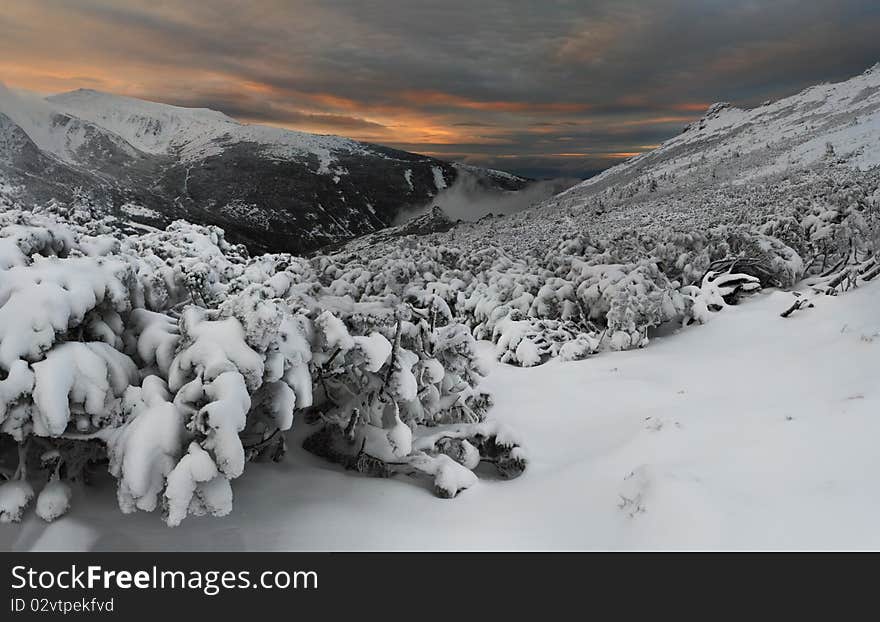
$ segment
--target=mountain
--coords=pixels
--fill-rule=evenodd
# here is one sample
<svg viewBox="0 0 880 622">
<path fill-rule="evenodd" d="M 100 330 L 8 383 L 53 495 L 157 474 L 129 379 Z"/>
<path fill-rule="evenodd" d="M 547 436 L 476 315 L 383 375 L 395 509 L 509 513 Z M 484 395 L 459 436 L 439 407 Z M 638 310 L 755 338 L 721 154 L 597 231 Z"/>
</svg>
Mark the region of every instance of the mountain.
<svg viewBox="0 0 880 622">
<path fill-rule="evenodd" d="M 700 120 L 689 125 L 677 136 L 666 141 L 656 149 L 632 158 L 564 192 L 550 202 L 555 205 L 572 205 L 601 195 L 609 189 L 630 186 L 631 197 L 663 191 L 674 194 L 691 193 L 728 184 L 740 185 L 752 182 L 760 183 L 794 170 L 818 169 L 841 165 L 856 171 L 866 171 L 880 165 L 880 62 L 862 74 L 843 82 L 814 85 L 794 95 L 750 109 L 741 109 L 724 102 L 714 103 Z"/>
<path fill-rule="evenodd" d="M 387 227 L 401 214 L 421 208 L 464 176 L 492 190 L 515 191 L 526 187 L 530 181 L 502 172 L 457 165 L 429 157 L 343 138 L 240 123 L 218 111 L 179 107 L 82 89 L 42 99 L 0 87 L 0 181 L 26 201 L 70 200 L 85 193 L 119 217 L 158 227 L 180 218 L 224 227 L 231 240 L 244 243 L 254 251 L 304 252 Z"/>
<path fill-rule="evenodd" d="M 569 236 L 588 236 L 594 239 L 608 239 L 627 234 L 640 234 L 663 226 L 700 232 L 717 224 L 734 224 L 749 220 L 773 219 L 812 204 L 817 211 L 838 203 L 853 189 L 880 205 L 880 63 L 847 81 L 812 86 L 794 95 L 747 110 L 723 102 L 710 106 L 703 117 L 653 150 L 630 159 L 522 211 L 501 218 L 461 223 L 444 233 L 437 234 L 437 244 L 453 243 L 473 250 L 492 244 L 518 255 L 544 252 Z"/>
</svg>

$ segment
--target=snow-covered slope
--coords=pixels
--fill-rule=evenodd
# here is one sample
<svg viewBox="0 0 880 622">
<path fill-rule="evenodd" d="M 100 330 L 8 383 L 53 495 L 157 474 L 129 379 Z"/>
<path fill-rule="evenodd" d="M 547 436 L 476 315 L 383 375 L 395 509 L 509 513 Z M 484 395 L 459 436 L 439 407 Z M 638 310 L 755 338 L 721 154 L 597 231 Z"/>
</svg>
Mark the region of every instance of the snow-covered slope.
<svg viewBox="0 0 880 622">
<path fill-rule="evenodd" d="M 224 519 L 192 518 L 170 531 L 150 514 L 118 515 L 112 482 L 101 483 L 101 492 L 78 490 L 71 515 L 49 526 L 31 514 L 22 527 L 0 526 L 0 548 L 18 550 L 293 550 L 749 549 L 872 549 L 880 546 L 874 518 L 880 505 L 873 491 L 880 460 L 875 445 L 880 426 L 876 370 L 880 362 L 880 282 L 838 298 L 824 297 L 815 308 L 787 320 L 777 316 L 792 294 L 771 291 L 743 305 L 728 309 L 710 324 L 656 341 L 647 349 L 525 369 L 494 363 L 485 384 L 497 398 L 492 416 L 514 427 L 527 439 L 531 465 L 515 482 L 482 481 L 453 501 L 440 500 L 406 478 L 386 480 L 357 477 L 317 459 L 298 447 L 308 426 L 292 432 L 289 459 L 277 465 L 253 464 L 237 483 L 234 513 Z"/>
<path fill-rule="evenodd" d="M 115 148 L 122 151 L 132 158 L 137 154 L 129 143 L 117 136 L 109 135 L 94 123 L 80 117 L 66 113 L 50 103 L 30 93 L 11 90 L 0 82 L 0 113 L 26 134 L 40 150 L 57 158 L 65 163 L 74 164 L 83 160 L 83 150 L 87 150 L 91 142 L 101 138 L 108 138 Z"/>
<path fill-rule="evenodd" d="M 0 82 L 0 112 L 27 134 L 39 148 L 57 155 L 63 158 L 71 153 L 70 145 L 73 137 L 67 137 L 65 132 L 54 130 L 53 117 L 58 113 L 51 105 L 38 97 L 26 93 L 14 92 Z"/>
<path fill-rule="evenodd" d="M 209 141 L 230 131 L 240 125 L 229 117 L 219 112 L 207 109 L 191 109 L 109 94 L 89 89 L 81 89 L 48 97 L 46 101 L 55 109 L 91 122 L 119 135 L 136 148 L 148 153 L 168 155 L 193 142 Z"/>
<path fill-rule="evenodd" d="M 867 170 L 880 164 L 880 63 L 861 74 L 841 83 L 814 85 L 795 95 L 751 109 L 736 108 L 724 102 L 712 105 L 702 119 L 688 126 L 681 134 L 666 141 L 656 149 L 635 157 L 588 180 L 560 195 L 568 202 L 584 198 L 615 185 L 630 183 L 647 174 L 654 180 L 674 178 L 679 185 L 697 183 L 708 175 L 714 180 L 741 183 L 781 173 L 794 168 L 803 168 L 830 162 L 841 163 L 858 170 Z"/>
</svg>

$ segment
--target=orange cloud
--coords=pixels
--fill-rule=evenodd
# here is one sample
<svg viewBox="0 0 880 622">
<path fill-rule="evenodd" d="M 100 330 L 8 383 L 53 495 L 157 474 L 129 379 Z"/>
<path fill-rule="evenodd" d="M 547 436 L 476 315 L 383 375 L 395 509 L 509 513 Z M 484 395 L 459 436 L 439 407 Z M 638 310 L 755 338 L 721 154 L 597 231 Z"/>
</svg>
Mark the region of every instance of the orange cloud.
<svg viewBox="0 0 880 622">
<path fill-rule="evenodd" d="M 587 104 L 575 103 L 540 103 L 505 101 L 492 101 L 476 100 L 438 91 L 426 91 L 406 91 L 400 94 L 401 99 L 415 105 L 424 106 L 441 106 L 473 110 L 502 112 L 525 113 L 565 113 L 582 112 L 587 110 L 591 107 Z"/>
<path fill-rule="evenodd" d="M 617 123 L 616 125 L 625 127 L 634 126 L 651 125 L 668 123 L 689 122 L 693 120 L 694 116 L 674 116 L 671 115 L 667 116 L 653 117 L 638 119 L 633 119 Z"/>
<path fill-rule="evenodd" d="M 418 114 L 415 110 L 389 117 L 378 115 L 364 115 L 363 120 L 376 126 L 366 129 L 354 128 L 346 132 L 347 137 L 368 142 L 381 142 L 392 145 L 404 145 L 412 149 L 421 144 L 439 145 L 476 144 L 489 145 L 510 144 L 511 140 L 504 136 L 503 130 L 495 130 L 494 136 L 486 132 L 470 133 L 468 128 L 458 128 L 443 120 Z M 275 124 L 291 129 L 304 130 L 319 133 L 331 133 L 338 132 L 339 128 L 329 124 L 323 124 L 320 120 L 320 115 L 316 115 L 315 123 Z"/>
<path fill-rule="evenodd" d="M 48 94 L 87 86 L 92 88 L 107 89 L 122 87 L 121 81 L 102 74 L 91 67 L 68 66 L 58 63 L 52 68 L 44 68 L 0 61 L 0 77 L 6 85 L 41 93 Z"/>
<path fill-rule="evenodd" d="M 572 158 L 583 158 L 587 157 L 600 158 L 623 159 L 642 154 L 642 151 L 626 152 L 587 152 L 565 152 L 559 153 L 537 154 L 543 157 Z"/>
<path fill-rule="evenodd" d="M 673 104 L 670 108 L 673 110 L 684 112 L 703 112 L 707 110 L 710 104 L 702 102 L 688 102 L 684 103 Z"/>
<path fill-rule="evenodd" d="M 627 159 L 639 155 L 644 152 L 614 152 L 612 153 L 603 154 L 607 157 L 617 159 Z"/>
</svg>

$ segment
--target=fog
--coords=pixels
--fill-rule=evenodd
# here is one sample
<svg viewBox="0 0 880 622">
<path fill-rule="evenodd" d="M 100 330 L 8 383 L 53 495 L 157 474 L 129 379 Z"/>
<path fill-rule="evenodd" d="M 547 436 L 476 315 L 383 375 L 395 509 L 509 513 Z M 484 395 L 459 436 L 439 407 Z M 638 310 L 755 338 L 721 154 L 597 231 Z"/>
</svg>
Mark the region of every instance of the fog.
<svg viewBox="0 0 880 622">
<path fill-rule="evenodd" d="M 486 188 L 478 177 L 465 171 L 460 171 L 458 178 L 452 186 L 443 190 L 430 201 L 418 208 L 402 212 L 395 221 L 395 226 L 427 212 L 435 205 L 441 207 L 448 217 L 454 220 L 474 221 L 490 213 L 497 215 L 507 215 L 520 211 L 540 202 L 582 181 L 574 178 L 565 178 L 537 181 L 518 191 L 508 191 Z"/>
</svg>

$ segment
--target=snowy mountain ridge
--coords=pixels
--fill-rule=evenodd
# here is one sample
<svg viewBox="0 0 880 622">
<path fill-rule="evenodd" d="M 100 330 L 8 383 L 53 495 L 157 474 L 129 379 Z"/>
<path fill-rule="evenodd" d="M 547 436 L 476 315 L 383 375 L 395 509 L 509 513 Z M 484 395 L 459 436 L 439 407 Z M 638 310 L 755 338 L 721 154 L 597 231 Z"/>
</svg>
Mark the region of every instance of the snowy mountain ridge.
<svg viewBox="0 0 880 622">
<path fill-rule="evenodd" d="M 105 93 L 89 89 L 80 89 L 48 97 L 44 100 L 56 110 L 87 120 L 115 133 L 143 152 L 159 155 L 170 155 L 196 139 L 221 136 L 240 124 L 223 113 L 203 108 L 186 108 Z"/>
<path fill-rule="evenodd" d="M 725 102 L 714 103 L 700 120 L 689 125 L 678 135 L 662 143 L 658 148 L 634 157 L 562 193 L 559 197 L 571 200 L 586 197 L 611 186 L 631 182 L 640 175 L 649 175 L 655 178 L 666 175 L 693 179 L 722 166 L 727 169 L 724 180 L 739 183 L 780 173 L 791 168 L 806 168 L 831 158 L 857 170 L 867 170 L 880 164 L 880 62 L 861 74 L 842 82 L 813 85 L 794 95 L 750 109 L 737 108 Z"/>
<path fill-rule="evenodd" d="M 205 108 L 188 108 L 127 97 L 86 89 L 49 96 L 46 100 L 60 111 L 91 122 L 120 136 L 137 149 L 154 155 L 176 155 L 186 162 L 221 153 L 225 146 L 249 142 L 261 144 L 276 157 L 285 158 L 309 154 L 319 155 L 322 173 L 330 173 L 334 152 L 343 150 L 354 153 L 366 153 L 364 145 L 353 140 L 331 135 L 321 135 L 256 124 L 243 124 L 220 112 Z"/>
</svg>

